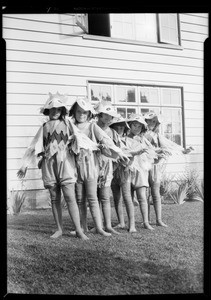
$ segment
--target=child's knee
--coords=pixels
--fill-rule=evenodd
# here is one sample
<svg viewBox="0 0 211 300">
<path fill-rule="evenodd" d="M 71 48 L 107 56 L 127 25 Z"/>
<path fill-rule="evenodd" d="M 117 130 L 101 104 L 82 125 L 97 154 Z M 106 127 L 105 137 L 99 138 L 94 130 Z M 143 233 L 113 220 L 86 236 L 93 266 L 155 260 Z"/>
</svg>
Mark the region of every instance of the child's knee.
<svg viewBox="0 0 211 300">
<path fill-rule="evenodd" d="M 61 195 L 59 194 L 51 194 L 50 199 L 51 197 L 51 202 L 52 206 L 53 204 L 57 204 L 61 202 Z"/>
<path fill-rule="evenodd" d="M 110 202 L 110 187 L 103 187 L 105 188 L 101 188 L 97 191 L 100 193 L 98 193 L 100 200 L 100 201 L 103 203 L 101 204 Z"/>
<path fill-rule="evenodd" d="M 75 185 L 76 184 L 72 183 L 67 185 L 62 185 L 62 189 L 65 200 L 67 204 L 73 201 L 76 201 L 76 198 Z"/>
<path fill-rule="evenodd" d="M 55 186 L 48 187 L 50 195 L 51 203 L 52 204 L 60 203 L 61 201 L 61 194 L 60 187 L 56 186 L 58 185 L 53 185 Z"/>
</svg>

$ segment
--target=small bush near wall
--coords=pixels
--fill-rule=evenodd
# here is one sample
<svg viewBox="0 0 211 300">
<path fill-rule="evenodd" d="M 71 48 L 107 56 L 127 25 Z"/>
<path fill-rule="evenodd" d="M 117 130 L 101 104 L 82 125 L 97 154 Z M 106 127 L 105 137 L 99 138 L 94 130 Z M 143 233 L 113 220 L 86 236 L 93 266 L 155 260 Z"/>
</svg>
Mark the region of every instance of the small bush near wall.
<svg viewBox="0 0 211 300">
<path fill-rule="evenodd" d="M 163 197 L 164 201 L 170 199 L 175 203 L 178 204 L 182 204 L 186 201 L 195 201 L 193 200 L 203 201 L 204 199 L 204 187 L 203 180 L 199 180 L 199 175 L 196 169 L 186 169 L 186 170 L 183 174 L 179 175 L 173 174 L 164 175 L 163 178 L 161 182 L 160 192 L 162 197 Z"/>
</svg>

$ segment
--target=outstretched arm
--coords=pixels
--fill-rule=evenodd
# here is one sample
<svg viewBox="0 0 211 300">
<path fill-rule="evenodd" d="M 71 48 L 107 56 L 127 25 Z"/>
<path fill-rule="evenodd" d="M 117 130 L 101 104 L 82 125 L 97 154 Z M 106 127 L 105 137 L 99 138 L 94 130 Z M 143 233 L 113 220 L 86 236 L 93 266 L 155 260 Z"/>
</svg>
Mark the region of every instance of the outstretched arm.
<svg viewBox="0 0 211 300">
<path fill-rule="evenodd" d="M 32 161 L 35 155 L 43 151 L 43 127 L 42 125 L 33 139 L 30 145 L 27 149 L 22 159 L 22 165 L 18 172 L 17 171 L 17 175 L 19 178 L 23 178 L 25 177 L 28 166 Z"/>
<path fill-rule="evenodd" d="M 168 139 L 164 136 L 159 134 L 159 138 L 160 146 L 162 149 L 167 151 L 172 154 L 187 154 L 194 150 L 192 147 L 189 147 L 186 149 L 174 142 Z"/>
<path fill-rule="evenodd" d="M 99 143 L 100 147 L 102 147 L 103 151 L 101 152 L 107 156 L 115 159 L 119 157 L 119 159 L 125 161 L 125 162 L 129 162 L 128 156 L 125 154 L 124 153 L 121 148 L 116 146 L 111 138 L 107 135 L 105 131 L 103 131 L 96 123 L 93 127 L 94 134 L 96 138 L 96 139 Z"/>
</svg>

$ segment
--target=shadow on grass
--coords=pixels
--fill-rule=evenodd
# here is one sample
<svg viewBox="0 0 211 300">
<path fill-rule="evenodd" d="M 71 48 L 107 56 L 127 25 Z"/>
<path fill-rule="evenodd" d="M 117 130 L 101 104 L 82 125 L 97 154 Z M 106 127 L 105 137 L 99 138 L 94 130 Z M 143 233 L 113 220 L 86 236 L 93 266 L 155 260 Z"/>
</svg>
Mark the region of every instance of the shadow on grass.
<svg viewBox="0 0 211 300">
<path fill-rule="evenodd" d="M 9 292 L 16 292 L 9 289 L 16 283 L 23 293 L 46 294 L 92 295 L 122 295 L 149 294 L 182 293 L 190 293 L 199 292 L 196 285 L 201 286 L 200 282 L 203 278 L 194 278 L 190 271 L 180 268 L 173 268 L 169 265 L 161 265 L 145 259 L 140 258 L 138 261 L 134 261 L 132 257 L 128 258 L 123 258 L 120 253 L 114 253 L 104 250 L 90 250 L 84 249 L 63 247 L 61 251 L 58 244 L 54 244 L 51 251 L 39 245 L 25 245 L 24 248 L 25 257 L 18 258 L 13 254 L 10 258 L 10 263 L 8 273 L 10 279 L 10 283 L 8 287 Z"/>
</svg>

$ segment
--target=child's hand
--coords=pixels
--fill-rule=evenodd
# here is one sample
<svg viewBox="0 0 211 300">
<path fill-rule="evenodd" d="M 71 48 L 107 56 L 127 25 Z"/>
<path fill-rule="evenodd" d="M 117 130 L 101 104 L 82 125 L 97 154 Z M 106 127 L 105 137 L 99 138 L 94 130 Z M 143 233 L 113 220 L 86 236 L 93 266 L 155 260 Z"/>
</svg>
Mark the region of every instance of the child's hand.
<svg viewBox="0 0 211 300">
<path fill-rule="evenodd" d="M 193 150 L 194 150 L 191 146 L 189 147 L 183 151 L 184 154 L 188 154 L 189 153 Z"/>
<path fill-rule="evenodd" d="M 136 152 L 136 155 L 140 155 L 144 153 L 147 153 L 148 155 L 149 152 L 147 148 L 144 148 Z"/>
<path fill-rule="evenodd" d="M 17 173 L 17 177 L 21 179 L 25 177 L 27 169 L 27 167 L 22 167 L 22 169 L 21 167 Z"/>
<path fill-rule="evenodd" d="M 166 159 L 166 155 L 163 153 L 159 153 L 161 154 L 157 154 L 157 158 L 156 161 L 158 162 L 162 159 Z"/>
<path fill-rule="evenodd" d="M 98 143 L 97 146 L 99 149 L 100 150 L 104 149 L 105 148 L 106 148 L 104 144 L 100 143 Z"/>
<path fill-rule="evenodd" d="M 140 150 L 140 154 L 147 153 L 148 155 L 149 152 L 147 148 L 142 148 L 144 149 Z"/>
<path fill-rule="evenodd" d="M 156 149 L 155 152 L 159 155 L 157 156 L 162 155 L 166 155 L 164 156 L 169 155 L 170 155 L 172 154 L 168 151 L 160 148 Z"/>
<path fill-rule="evenodd" d="M 125 164 L 127 165 L 129 163 L 130 159 L 128 158 L 129 157 L 124 154 L 120 155 L 119 153 L 119 160 L 120 160 Z"/>
</svg>

